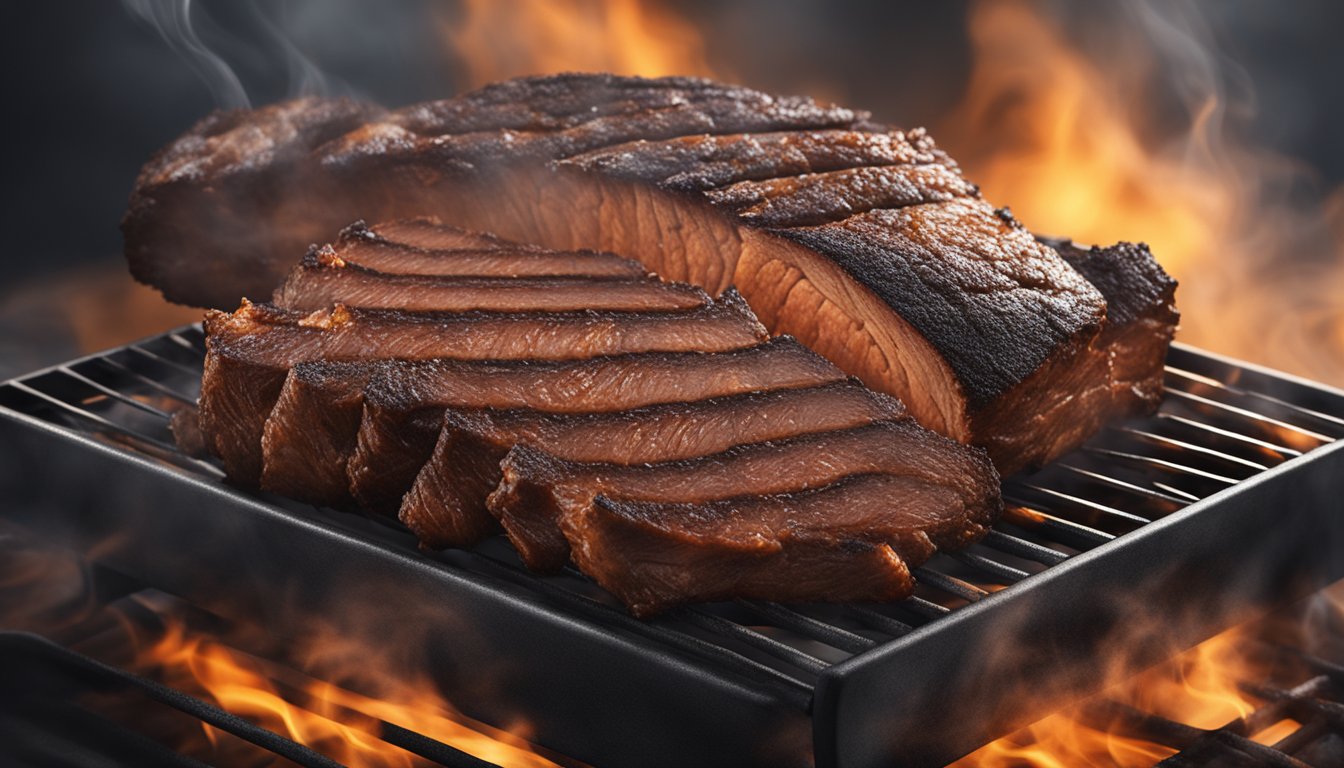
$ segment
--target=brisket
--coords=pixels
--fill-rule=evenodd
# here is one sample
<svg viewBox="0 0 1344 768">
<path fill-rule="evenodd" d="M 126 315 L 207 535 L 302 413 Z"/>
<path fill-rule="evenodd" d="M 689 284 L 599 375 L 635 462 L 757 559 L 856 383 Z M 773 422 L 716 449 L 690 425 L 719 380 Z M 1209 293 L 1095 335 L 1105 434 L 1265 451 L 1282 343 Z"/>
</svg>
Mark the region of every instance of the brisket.
<svg viewBox="0 0 1344 768">
<path fill-rule="evenodd" d="M 379 238 L 352 235 L 348 226 L 335 247 L 325 245 L 315 254 L 328 260 L 337 259 L 384 273 L 469 277 L 500 276 L 516 277 L 577 275 L 593 277 L 643 277 L 648 272 L 640 263 L 610 253 L 591 251 L 553 251 L 534 247 L 486 241 L 474 247 L 439 248 L 395 242 Z"/>
<path fill-rule="evenodd" d="M 355 217 L 445 216 L 458 224 L 561 250 L 600 249 L 632 256 L 666 279 L 695 283 L 715 294 L 735 284 L 773 332 L 795 335 L 868 385 L 903 398 L 921 423 L 959 440 L 985 446 L 1002 472 L 1041 464 L 1075 445 L 1114 411 L 1108 350 L 1098 348 L 1108 309 L 1101 293 L 1053 250 L 1035 241 L 1004 212 L 996 212 L 921 131 L 895 132 L 839 107 L 686 78 L 648 80 L 604 75 L 564 75 L 513 80 L 450 100 L 385 113 L 372 109 L 323 125 L 361 124 L 324 143 L 290 137 L 301 112 L 340 112 L 329 103 L 291 103 L 237 117 L 228 127 L 199 126 L 144 169 L 123 227 L 134 272 L 176 299 L 231 303 L 268 275 L 277 283 L 314 227 L 326 232 Z M 257 134 L 279 149 L 246 165 L 236 159 Z M 201 251 L 209 266 L 194 277 L 181 261 Z M 200 173 L 174 182 L 174 170 L 193 156 Z M 1144 347 L 1165 347 L 1162 328 L 1150 324 Z M 222 235 L 245 220 L 247 237 Z M 183 249 L 184 232 L 206 232 Z M 260 189 L 267 208 L 251 202 Z M 296 227 L 295 210 L 309 217 Z"/>
<path fill-rule="evenodd" d="M 1173 298 L 1177 284 L 1154 259 L 1146 245 L 1121 242 L 1113 246 L 1085 248 L 1068 241 L 1045 241 L 1101 291 L 1107 302 L 1107 323 L 1097 346 L 1109 356 L 1112 406 L 1109 411 L 1125 414 L 1151 413 L 1161 401 L 1166 353 L 1180 320 Z"/>
<path fill-rule="evenodd" d="M 232 482 L 254 487 L 260 478 L 263 426 L 279 395 L 291 366 L 310 361 L 452 358 L 465 359 L 572 359 L 640 351 L 722 351 L 754 345 L 766 334 L 737 295 L 729 293 L 711 305 L 688 310 L 661 312 L 628 312 L 510 313 L 478 312 L 451 314 L 336 308 L 308 314 L 245 302 L 235 313 L 211 312 L 206 319 L 207 351 L 200 404 L 201 427 L 213 452 L 221 458 Z"/>
<path fill-rule="evenodd" d="M 577 514 L 563 517 L 560 522 L 577 566 L 643 618 L 683 603 L 735 598 L 754 598 L 778 601 L 887 601 L 909 596 L 914 583 L 896 578 L 899 569 L 921 565 L 937 548 L 957 549 L 983 535 L 993 520 L 993 508 L 967 509 L 951 488 L 902 474 L 859 474 L 815 490 L 696 503 L 669 503 L 612 499 L 601 495 Z"/>
<path fill-rule="evenodd" d="M 961 509 L 978 519 L 997 516 L 999 501 L 998 476 L 982 452 L 970 451 L 950 440 L 934 435 L 907 418 L 881 421 L 845 430 L 806 434 L 783 440 L 738 446 L 721 453 L 685 460 L 632 465 L 567 461 L 544 449 L 521 445 L 514 447 L 502 463 L 502 481 L 487 503 L 528 566 L 538 570 L 556 570 L 568 561 L 569 547 L 558 522 L 568 516 L 585 514 L 598 495 L 621 499 L 675 503 L 698 503 L 728 498 L 800 491 L 827 485 L 850 475 L 868 473 L 901 475 L 924 483 L 930 488 L 951 488 Z M 920 498 L 933 498 L 917 488 Z"/>
<path fill-rule="evenodd" d="M 791 437 L 803 433 L 841 429 L 901 415 L 905 410 L 898 401 L 849 381 L 815 387 L 754 393 L 689 402 L 670 403 L 611 413 L 587 414 L 555 414 L 526 409 L 496 412 L 447 409 L 437 443 L 402 502 L 400 517 L 427 546 L 437 548 L 470 545 L 499 526 L 486 507 L 487 498 L 501 480 L 500 462 L 515 444 L 542 446 L 569 460 L 630 464 L 678 460 L 719 452 L 737 445 Z"/>
<path fill-rule="evenodd" d="M 382 372 L 365 390 L 363 414 L 349 468 L 349 489 L 365 509 L 395 515 L 405 494 L 432 453 L 448 409 L 526 409 L 553 414 L 599 413 L 767 390 L 808 387 L 844 380 L 840 370 L 790 338 L 777 338 L 756 347 L 718 353 L 650 353 L 563 363 L 520 363 L 488 372 L 465 370 L 459 366 L 427 364 L 414 373 L 403 366 Z"/>
<path fill-rule="evenodd" d="M 701 289 L 686 284 L 664 283 L 653 277 L 596 278 L 581 276 L 511 277 L 464 277 L 415 274 L 391 274 L 374 271 L 340 258 L 333 250 L 319 249 L 309 252 L 274 296 L 273 303 L 283 308 L 312 311 L 340 303 L 358 307 L 443 312 L 492 311 L 683 310 L 705 305 L 711 300 Z"/>
</svg>

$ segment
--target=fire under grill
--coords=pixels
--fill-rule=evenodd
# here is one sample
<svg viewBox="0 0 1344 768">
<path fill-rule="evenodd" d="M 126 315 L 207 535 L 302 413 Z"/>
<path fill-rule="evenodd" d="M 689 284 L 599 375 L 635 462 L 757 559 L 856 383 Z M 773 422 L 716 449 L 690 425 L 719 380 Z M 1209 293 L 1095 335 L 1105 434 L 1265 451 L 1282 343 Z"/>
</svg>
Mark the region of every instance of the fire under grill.
<svg viewBox="0 0 1344 768">
<path fill-rule="evenodd" d="M 1098 654 L 1129 670 L 1147 666 L 1275 604 L 1344 576 L 1344 510 L 1339 485 L 1344 470 L 1344 393 L 1176 345 L 1168 358 L 1166 399 L 1157 415 L 1110 426 L 1086 445 L 1040 472 L 1005 480 L 1005 518 L 987 538 L 962 553 L 940 554 L 916 572 L 916 595 L 894 604 L 786 606 L 747 600 L 693 607 L 647 622 L 634 619 L 576 570 L 545 578 L 527 572 L 502 537 L 470 551 L 418 552 L 412 536 L 393 520 L 318 508 L 229 488 L 216 464 L 181 453 L 167 427 L 173 413 L 195 404 L 204 350 L 202 331 L 191 326 L 0 384 L 0 457 L 10 465 L 7 515 L 29 528 L 92 553 L 101 565 L 226 616 L 249 617 L 280 633 L 300 636 L 315 618 L 368 642 L 432 649 L 433 676 L 451 702 L 484 723 L 530 722 L 538 744 L 595 764 L 817 765 L 941 764 L 1099 687 Z M 1172 746 L 1208 749 L 1239 739 L 1235 729 L 1204 734 L 1156 724 Z M 1315 691 L 1272 692 L 1273 707 L 1300 707 Z"/>
</svg>

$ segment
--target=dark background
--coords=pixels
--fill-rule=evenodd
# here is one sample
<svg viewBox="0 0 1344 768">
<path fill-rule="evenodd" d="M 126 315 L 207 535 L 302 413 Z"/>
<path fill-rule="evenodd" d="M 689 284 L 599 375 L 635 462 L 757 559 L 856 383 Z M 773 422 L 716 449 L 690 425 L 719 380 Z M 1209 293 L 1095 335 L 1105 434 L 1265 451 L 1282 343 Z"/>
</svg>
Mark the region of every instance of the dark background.
<svg viewBox="0 0 1344 768">
<path fill-rule="evenodd" d="M 132 282 L 123 266 L 118 225 L 137 172 L 150 155 L 229 98 L 217 79 L 202 77 L 200 56 L 182 56 L 179 20 L 186 7 L 203 46 L 226 63 L 253 106 L 301 94 L 345 95 L 393 106 L 458 94 L 482 80 L 551 69 L 530 56 L 527 20 L 558 8 L 588 31 L 628 14 L 634 1 L 649 27 L 645 35 L 563 33 L 565 67 L 649 72 L 612 51 L 673 54 L 662 70 L 713 75 L 775 93 L 801 93 L 872 111 L 878 120 L 908 127 L 927 125 L 974 179 L 991 185 L 988 164 L 1022 151 L 1021 117 L 1046 125 L 1069 110 L 1022 89 L 1053 93 L 1070 79 L 1058 59 L 1034 56 L 1038 42 L 985 10 L 1001 7 L 990 0 L 923 2 L 868 0 L 692 0 L 332 0 L 65 0 L 0 4 L 6 127 L 3 184 L 4 279 L 0 281 L 0 379 L 200 320 L 201 311 L 165 304 L 154 290 Z M 1199 163 L 1195 108 L 1213 98 L 1224 107 L 1210 135 L 1218 145 L 1190 184 L 1174 190 L 1146 164 L 1124 185 L 1035 174 L 1036 165 L 1015 166 L 1010 177 L 1068 201 L 1091 200 L 1091 215 L 1120 224 L 1104 238 L 1150 239 L 1181 284 L 1182 339 L 1205 348 L 1344 386 L 1344 65 L 1344 3 L 1322 0 L 1269 3 L 1258 0 L 1001 0 L 1049 26 L 1052 38 L 1098 77 L 1084 88 L 1110 97 L 1081 105 L 1083 138 L 1110 136 L 1091 109 L 1116 110 L 1151 159 Z M 981 112 L 964 112 L 970 80 L 989 71 L 1018 77 Z M 991 200 L 1012 205 L 1029 225 L 1099 241 L 1103 234 L 1037 221 L 1020 193 L 991 190 Z M 1205 216 L 1198 240 L 1176 249 L 1161 220 L 1166 212 Z M 995 18 L 991 37 L 1011 50 L 977 60 L 971 28 Z M 1093 142 L 1089 155 L 1068 161 L 1117 171 L 1111 144 Z M 469 67 L 450 39 L 455 34 L 484 49 L 491 68 Z M 1231 217 L 1200 208 L 1206 190 L 1234 206 Z M 1150 200 L 1146 209 L 1111 208 L 1134 191 Z M 703 52 L 676 33 L 679 25 L 703 36 Z M 494 24 L 483 29 L 463 20 L 487 18 Z M 461 3 L 480 3 L 471 16 Z"/>
<path fill-rule="evenodd" d="M 154 31 L 111 0 L 5 3 L 0 15 L 7 129 L 3 216 L 7 281 L 88 261 L 115 258 L 121 246 L 117 225 L 138 168 L 149 155 L 214 107 L 210 89 Z M 814 2 L 751 0 L 732 3 L 682 3 L 675 8 L 707 32 L 708 58 L 746 84 L 785 92 L 820 83 L 885 120 L 904 125 L 931 124 L 958 100 L 968 65 L 963 2 Z M 432 20 L 454 12 L 451 5 L 423 0 L 254 2 L 197 2 L 193 11 L 202 37 L 233 65 L 255 104 L 275 100 L 294 90 L 279 43 L 258 19 L 267 18 L 331 78 L 332 89 L 394 105 L 452 95 L 463 88 L 461 69 Z M 1316 0 L 1287 3 L 1209 0 L 1192 4 L 1207 20 L 1224 54 L 1243 71 L 1256 96 L 1255 111 L 1245 127 L 1262 142 L 1313 167 L 1330 186 L 1344 180 L 1344 44 L 1344 3 Z M 1044 7 L 1064 22 L 1081 13 L 1100 18 L 1117 14 L 1119 3 L 1089 2 Z"/>
</svg>

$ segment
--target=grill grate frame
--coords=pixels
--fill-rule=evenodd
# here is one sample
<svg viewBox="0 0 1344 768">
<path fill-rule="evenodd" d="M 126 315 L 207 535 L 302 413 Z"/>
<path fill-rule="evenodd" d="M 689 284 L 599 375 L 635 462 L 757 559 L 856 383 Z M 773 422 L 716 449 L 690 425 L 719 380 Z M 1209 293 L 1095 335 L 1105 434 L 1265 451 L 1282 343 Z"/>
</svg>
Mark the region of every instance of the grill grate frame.
<svg viewBox="0 0 1344 768">
<path fill-rule="evenodd" d="M 1036 474 L 1008 478 L 1004 485 L 1007 512 L 990 536 L 962 553 L 941 554 L 916 571 L 917 593 L 906 601 L 880 606 L 786 606 L 750 600 L 692 607 L 646 623 L 633 618 L 573 568 L 557 576 L 537 576 L 523 569 L 502 536 L 472 550 L 426 555 L 409 547 L 409 535 L 396 521 L 310 507 L 267 495 L 249 496 L 221 484 L 223 473 L 212 460 L 192 458 L 178 450 L 167 425 L 174 412 L 194 405 L 205 344 L 200 326 L 187 326 L 129 345 L 82 358 L 0 384 L 0 415 L 93 441 L 211 487 L 229 499 L 269 505 L 313 525 L 328 526 L 384 542 L 421 566 L 452 572 L 492 590 L 518 591 L 571 619 L 656 645 L 670 658 L 691 659 L 710 674 L 727 675 L 765 692 L 777 703 L 807 716 L 820 690 L 906 641 L 933 633 L 972 606 L 983 607 L 1090 553 L 1105 551 L 1170 518 L 1286 465 L 1305 464 L 1344 436 L 1344 393 L 1174 345 L 1165 376 L 1169 394 L 1156 415 L 1111 425 L 1079 449 Z"/>
</svg>

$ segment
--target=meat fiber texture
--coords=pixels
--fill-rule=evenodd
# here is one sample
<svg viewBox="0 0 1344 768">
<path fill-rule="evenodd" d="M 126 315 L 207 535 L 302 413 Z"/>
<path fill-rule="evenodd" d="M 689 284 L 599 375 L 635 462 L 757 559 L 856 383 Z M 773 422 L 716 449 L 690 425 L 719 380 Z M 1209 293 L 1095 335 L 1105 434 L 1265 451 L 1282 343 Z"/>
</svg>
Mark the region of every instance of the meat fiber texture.
<svg viewBox="0 0 1344 768">
<path fill-rule="evenodd" d="M 231 481 L 314 502 L 399 515 L 427 547 L 470 546 L 505 523 L 526 564 L 542 571 L 572 558 L 637 615 L 647 616 L 690 602 L 740 597 L 801 601 L 899 599 L 913 590 L 911 570 L 939 548 L 959 548 L 980 536 L 1000 510 L 997 476 L 985 455 L 919 427 L 896 398 L 868 389 L 789 336 L 766 339 L 764 330 L 734 290 L 712 300 L 700 289 L 659 280 L 609 252 L 544 250 L 419 220 L 345 229 L 335 245 L 311 249 L 267 306 L 245 302 L 235 313 L 210 313 L 199 425 L 204 444 L 223 459 Z M 689 568 L 678 581 L 650 564 L 659 559 Z M 855 517 L 835 514 L 836 499 L 862 510 Z M 548 501 L 537 510 L 518 511 L 527 498 Z M 733 524 L 704 528 L 719 516 Z M 630 521 L 658 518 L 660 528 Z"/>
<path fill-rule="evenodd" d="M 1137 339 L 1108 334 L 1108 301 L 1090 278 L 987 201 L 922 130 L 901 131 L 874 124 L 865 112 L 696 79 L 573 74 L 510 80 L 459 97 L 390 111 L 341 101 L 303 100 L 208 118 L 150 161 L 140 176 L 123 228 L 132 273 L 178 302 L 232 307 L 241 295 L 265 296 L 284 276 L 296 254 L 350 220 L 428 216 L 555 249 L 609 251 L 631 256 L 666 279 L 695 283 L 714 295 L 735 285 L 771 332 L 791 334 L 867 385 L 902 398 L 920 423 L 960 441 L 984 446 L 1004 473 L 1042 464 L 1079 444 L 1105 421 L 1153 398 L 1119 399 L 1111 393 L 1155 382 L 1172 324 L 1159 320 L 1134 326 Z M 1143 348 L 1152 354 L 1115 354 L 1115 344 Z M 1159 271 L 1144 278 L 1159 287 L 1167 277 Z"/>
</svg>

